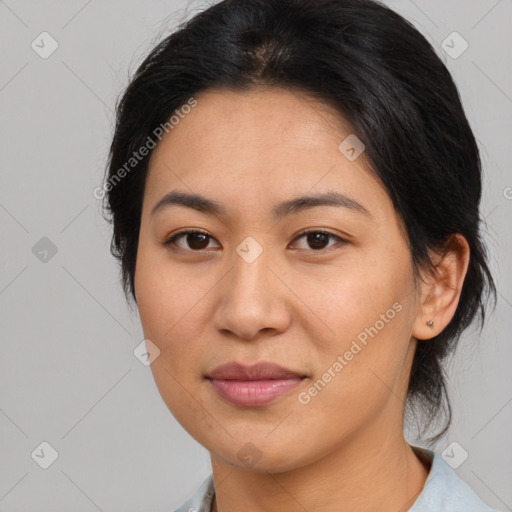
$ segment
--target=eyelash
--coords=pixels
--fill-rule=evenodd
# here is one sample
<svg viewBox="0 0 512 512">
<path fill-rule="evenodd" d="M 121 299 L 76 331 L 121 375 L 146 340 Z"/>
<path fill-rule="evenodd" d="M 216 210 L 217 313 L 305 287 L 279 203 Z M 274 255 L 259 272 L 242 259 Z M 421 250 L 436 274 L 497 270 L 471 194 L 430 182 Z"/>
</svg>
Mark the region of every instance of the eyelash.
<svg viewBox="0 0 512 512">
<path fill-rule="evenodd" d="M 315 233 L 320 233 L 328 236 L 344 244 L 349 242 L 348 241 L 335 234 L 328 231 L 323 230 L 319 229 L 307 229 L 302 231 L 295 237 L 293 241 L 295 241 L 308 234 Z M 200 230 L 187 230 L 176 233 L 161 244 L 165 246 L 170 246 L 180 237 L 190 234 L 202 234 L 207 236 L 208 238 L 213 239 L 207 232 Z M 311 249 L 312 252 L 318 253 L 326 251 L 334 246 L 331 246 L 324 249 Z M 201 253 L 206 249 L 200 250 L 195 250 L 183 249 L 179 247 L 177 248 L 189 252 Z"/>
</svg>

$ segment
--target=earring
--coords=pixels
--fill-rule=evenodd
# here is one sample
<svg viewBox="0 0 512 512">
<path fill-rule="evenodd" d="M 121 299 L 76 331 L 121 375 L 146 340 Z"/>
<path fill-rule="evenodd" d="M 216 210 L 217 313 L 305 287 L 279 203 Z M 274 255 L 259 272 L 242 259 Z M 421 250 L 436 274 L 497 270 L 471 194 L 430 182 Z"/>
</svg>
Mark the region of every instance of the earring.
<svg viewBox="0 0 512 512">
<path fill-rule="evenodd" d="M 432 327 L 434 326 L 434 322 L 431 320 L 430 320 L 426 322 L 426 325 L 430 326 L 428 327 Z"/>
</svg>

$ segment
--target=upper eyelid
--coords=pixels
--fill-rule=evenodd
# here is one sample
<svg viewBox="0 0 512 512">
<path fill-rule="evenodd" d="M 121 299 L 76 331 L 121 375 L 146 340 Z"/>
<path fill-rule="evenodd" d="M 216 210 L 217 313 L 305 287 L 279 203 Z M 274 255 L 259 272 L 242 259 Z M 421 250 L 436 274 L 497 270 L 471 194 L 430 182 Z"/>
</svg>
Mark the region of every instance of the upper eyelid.
<svg viewBox="0 0 512 512">
<path fill-rule="evenodd" d="M 297 238 L 310 233 L 318 233 L 318 232 L 330 235 L 331 236 L 336 237 L 340 239 L 344 239 L 345 238 L 341 236 L 326 229 L 320 228 L 308 228 L 304 230 L 299 232 L 294 238 L 294 240 Z"/>
</svg>

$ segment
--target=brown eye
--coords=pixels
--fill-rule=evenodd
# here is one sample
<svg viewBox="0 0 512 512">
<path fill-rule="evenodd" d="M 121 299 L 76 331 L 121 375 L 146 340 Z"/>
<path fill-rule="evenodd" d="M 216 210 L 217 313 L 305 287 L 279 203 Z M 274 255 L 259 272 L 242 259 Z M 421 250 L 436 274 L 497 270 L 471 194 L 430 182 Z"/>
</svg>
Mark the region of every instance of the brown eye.
<svg viewBox="0 0 512 512">
<path fill-rule="evenodd" d="M 208 246 L 209 241 L 214 239 L 207 233 L 202 231 L 192 230 L 190 231 L 185 231 L 178 233 L 174 235 L 169 239 L 164 242 L 164 245 L 177 245 L 181 249 L 193 251 L 200 251 L 205 250 Z M 183 238 L 185 241 L 186 246 L 184 247 L 175 242 Z"/>
<path fill-rule="evenodd" d="M 316 251 L 320 251 L 330 247 L 335 244 L 328 245 L 329 243 L 329 239 L 334 239 L 338 242 L 346 243 L 346 241 L 340 237 L 332 233 L 326 231 L 318 230 L 308 230 L 304 231 L 297 236 L 295 240 L 305 238 L 308 245 L 305 249 L 308 249 Z"/>
</svg>

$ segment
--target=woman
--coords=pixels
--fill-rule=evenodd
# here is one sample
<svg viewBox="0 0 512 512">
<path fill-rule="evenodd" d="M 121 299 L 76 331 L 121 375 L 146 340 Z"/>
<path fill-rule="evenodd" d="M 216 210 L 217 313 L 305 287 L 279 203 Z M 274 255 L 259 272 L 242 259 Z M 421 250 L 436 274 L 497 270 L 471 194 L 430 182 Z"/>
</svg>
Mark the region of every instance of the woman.
<svg viewBox="0 0 512 512">
<path fill-rule="evenodd" d="M 352 511 L 491 511 L 437 453 L 408 444 L 403 432 L 406 403 L 422 418 L 424 430 L 445 418 L 433 440 L 441 438 L 451 422 L 441 363 L 479 311 L 483 320 L 488 295 L 496 294 L 479 229 L 481 174 L 478 150 L 451 76 L 424 37 L 395 12 L 371 0 L 224 0 L 203 11 L 159 44 L 142 63 L 119 103 L 106 185 L 106 205 L 113 224 L 112 252 L 121 261 L 124 290 L 137 303 L 156 385 L 175 419 L 211 453 L 212 474 L 178 511 L 343 510 Z"/>
</svg>

